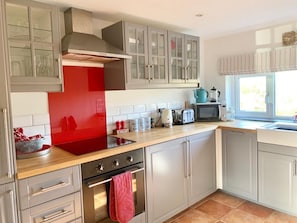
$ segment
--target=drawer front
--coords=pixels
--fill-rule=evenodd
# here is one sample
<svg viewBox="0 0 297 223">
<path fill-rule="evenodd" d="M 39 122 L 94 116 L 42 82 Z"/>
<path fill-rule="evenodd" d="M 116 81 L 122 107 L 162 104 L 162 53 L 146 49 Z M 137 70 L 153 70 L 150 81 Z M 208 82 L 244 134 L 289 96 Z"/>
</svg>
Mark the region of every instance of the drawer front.
<svg viewBox="0 0 297 223">
<path fill-rule="evenodd" d="M 21 211 L 22 223 L 56 223 L 81 222 L 76 219 L 81 219 L 81 196 L 80 192 L 76 192 L 76 193 L 65 196 L 51 201 L 31 208 Z"/>
<path fill-rule="evenodd" d="M 80 190 L 81 186 L 81 177 L 80 170 L 79 166 L 72 167 L 63 169 L 32 177 L 26 179 L 20 180 L 18 185 L 19 189 L 20 199 L 20 205 L 22 210 L 54 199 Z"/>
</svg>

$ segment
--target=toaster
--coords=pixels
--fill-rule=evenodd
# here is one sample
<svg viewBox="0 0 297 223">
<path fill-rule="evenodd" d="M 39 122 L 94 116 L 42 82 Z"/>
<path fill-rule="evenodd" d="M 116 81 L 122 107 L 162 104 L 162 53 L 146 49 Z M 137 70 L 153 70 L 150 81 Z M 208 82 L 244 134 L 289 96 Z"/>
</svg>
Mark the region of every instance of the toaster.
<svg viewBox="0 0 297 223">
<path fill-rule="evenodd" d="M 177 110 L 172 110 L 173 122 L 173 124 L 180 125 L 191 123 L 195 122 L 194 121 L 194 110 L 192 109 L 175 109 Z"/>
</svg>

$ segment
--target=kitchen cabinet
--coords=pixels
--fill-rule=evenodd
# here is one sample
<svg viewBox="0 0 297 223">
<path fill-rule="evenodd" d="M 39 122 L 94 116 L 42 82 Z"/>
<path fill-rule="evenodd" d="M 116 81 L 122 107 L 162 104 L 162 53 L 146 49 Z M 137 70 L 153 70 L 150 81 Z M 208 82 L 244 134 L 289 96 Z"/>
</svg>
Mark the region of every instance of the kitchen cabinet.
<svg viewBox="0 0 297 223">
<path fill-rule="evenodd" d="M 5 28 L 6 39 L 8 62 L 8 72 L 10 76 L 11 91 L 62 91 L 63 84 L 60 47 L 61 41 L 59 23 L 59 10 L 57 7 L 41 3 L 28 0 L 9 0 L 1 1 L 5 24 Z"/>
<path fill-rule="evenodd" d="M 199 37 L 192 36 L 174 32 L 169 31 L 168 33 L 169 65 L 169 83 L 188 84 L 192 84 L 195 88 L 197 85 L 198 79 L 199 77 L 200 65 L 199 57 L 200 59 L 199 46 Z"/>
<path fill-rule="evenodd" d="M 167 43 L 167 31 L 143 25 L 130 23 L 121 21 L 103 29 L 102 34 L 103 39 L 123 50 L 132 57 L 132 59 L 116 61 L 109 64 L 105 64 L 105 86 L 107 90 L 114 89 L 147 88 L 168 83 Z"/>
<path fill-rule="evenodd" d="M 293 147 L 283 146 L 263 143 L 259 143 L 259 170 L 259 202 L 264 205 L 295 215 L 297 214 L 297 148 Z"/>
<path fill-rule="evenodd" d="M 190 206 L 216 190 L 215 175 L 215 140 L 214 131 L 202 133 L 185 138 L 181 138 L 163 143 L 147 147 L 146 150 L 147 196 L 147 212 L 148 222 L 162 222 Z"/>
<path fill-rule="evenodd" d="M 81 182 L 80 166 L 74 166 L 40 175 L 20 180 L 19 179 L 18 185 L 21 214 L 22 223 L 39 222 L 46 221 L 64 223 L 71 221 L 82 219 L 81 190 Z"/>
<path fill-rule="evenodd" d="M 204 198 L 216 190 L 216 163 L 215 140 L 215 135 L 213 130 L 209 132 L 203 133 L 187 137 L 188 146 L 189 164 L 189 182 L 188 189 L 189 205 L 192 205 L 198 201 Z"/>
<path fill-rule="evenodd" d="M 223 130 L 222 137 L 222 152 L 223 174 L 223 190 L 224 190 L 237 196 L 242 197 L 249 200 L 257 201 L 257 147 L 256 134 L 244 132 Z"/>
<path fill-rule="evenodd" d="M 16 202 L 16 193 L 14 183 L 8 183 L 10 184 L 0 185 L 0 223 L 17 223 L 17 219 Z"/>
<path fill-rule="evenodd" d="M 0 95 L 0 208 L 0 223 L 17 223 L 16 198 L 16 193 L 14 179 L 15 181 L 15 165 L 14 163 L 15 157 L 13 153 L 14 149 L 12 142 L 12 127 L 10 111 L 9 94 L 9 87 L 7 75 L 7 66 L 5 54 L 4 35 L 3 31 L 0 34 Z M 0 30 L 3 30 L 4 24 L 3 19 L 0 15 Z"/>
</svg>

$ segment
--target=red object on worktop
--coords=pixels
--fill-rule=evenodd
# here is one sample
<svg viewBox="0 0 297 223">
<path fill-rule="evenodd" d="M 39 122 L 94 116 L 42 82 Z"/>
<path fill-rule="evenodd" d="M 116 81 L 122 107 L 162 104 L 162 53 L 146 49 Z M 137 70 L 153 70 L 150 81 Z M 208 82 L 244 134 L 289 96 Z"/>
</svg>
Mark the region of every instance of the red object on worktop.
<svg viewBox="0 0 297 223">
<path fill-rule="evenodd" d="M 64 92 L 48 93 L 50 119 L 52 144 L 58 144 L 92 138 L 106 136 L 106 114 L 105 99 L 104 76 L 104 69 L 96 67 L 63 66 L 64 80 Z"/>
</svg>

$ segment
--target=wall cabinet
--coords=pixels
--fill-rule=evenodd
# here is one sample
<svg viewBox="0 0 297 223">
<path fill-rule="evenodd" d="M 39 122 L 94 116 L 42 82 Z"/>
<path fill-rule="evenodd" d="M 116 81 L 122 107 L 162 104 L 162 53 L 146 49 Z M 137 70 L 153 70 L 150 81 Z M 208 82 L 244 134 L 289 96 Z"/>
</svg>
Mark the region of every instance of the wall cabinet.
<svg viewBox="0 0 297 223">
<path fill-rule="evenodd" d="M 23 223 L 48 222 L 55 222 L 64 223 L 76 220 L 82 218 L 81 191 L 81 182 L 80 167 L 77 166 L 67 168 L 28 178 L 21 180 L 18 183 L 21 213 L 21 218 Z"/>
<path fill-rule="evenodd" d="M 150 27 L 143 25 L 135 24 L 121 21 L 102 30 L 102 38 L 119 48 L 123 50 L 130 55 L 132 59 L 117 61 L 105 65 L 105 85 L 106 89 L 117 89 L 140 88 L 148 88 L 152 86 L 168 83 L 167 43 L 167 31 Z M 116 81 L 120 81 L 120 83 L 115 83 Z"/>
<path fill-rule="evenodd" d="M 169 83 L 189 84 L 193 83 L 196 88 L 198 81 L 200 68 L 199 70 L 199 60 L 200 56 L 199 49 L 199 37 L 191 36 L 179 33 L 169 31 L 168 33 L 169 65 Z"/>
<path fill-rule="evenodd" d="M 123 50 L 127 53 L 132 56 L 132 59 L 116 61 L 105 64 L 105 86 L 107 90 L 117 90 L 141 88 L 157 88 L 180 87 L 196 87 L 199 75 L 199 37 L 195 37 L 182 34 L 169 32 L 167 30 L 150 27 L 143 25 L 128 23 L 122 21 L 102 29 L 102 38 L 115 46 Z M 168 33 L 171 35 L 171 41 L 168 40 Z"/>
<path fill-rule="evenodd" d="M 231 131 L 224 130 L 222 134 L 222 146 L 223 180 L 223 190 L 233 194 L 253 201 L 257 201 L 257 147 L 256 134 L 252 133 Z"/>
<path fill-rule="evenodd" d="M 152 146 L 146 148 L 147 194 L 147 216 L 148 222 L 162 222 L 171 217 L 200 200 L 216 190 L 215 175 L 215 140 L 214 131 L 210 131 L 185 138 L 181 138 Z"/>
<path fill-rule="evenodd" d="M 259 198 L 259 202 L 270 207 L 296 215 L 297 213 L 297 148 L 291 147 L 268 144 L 263 143 L 259 143 Z"/>
<path fill-rule="evenodd" d="M 60 48 L 61 40 L 59 30 L 59 9 L 56 7 L 28 0 L 7 0 L 1 3 L 3 7 L 2 15 L 5 15 L 6 27 L 5 31 L 8 54 L 8 71 L 10 76 L 11 88 L 12 91 L 61 91 L 63 82 L 62 78 L 61 57 Z"/>
</svg>

